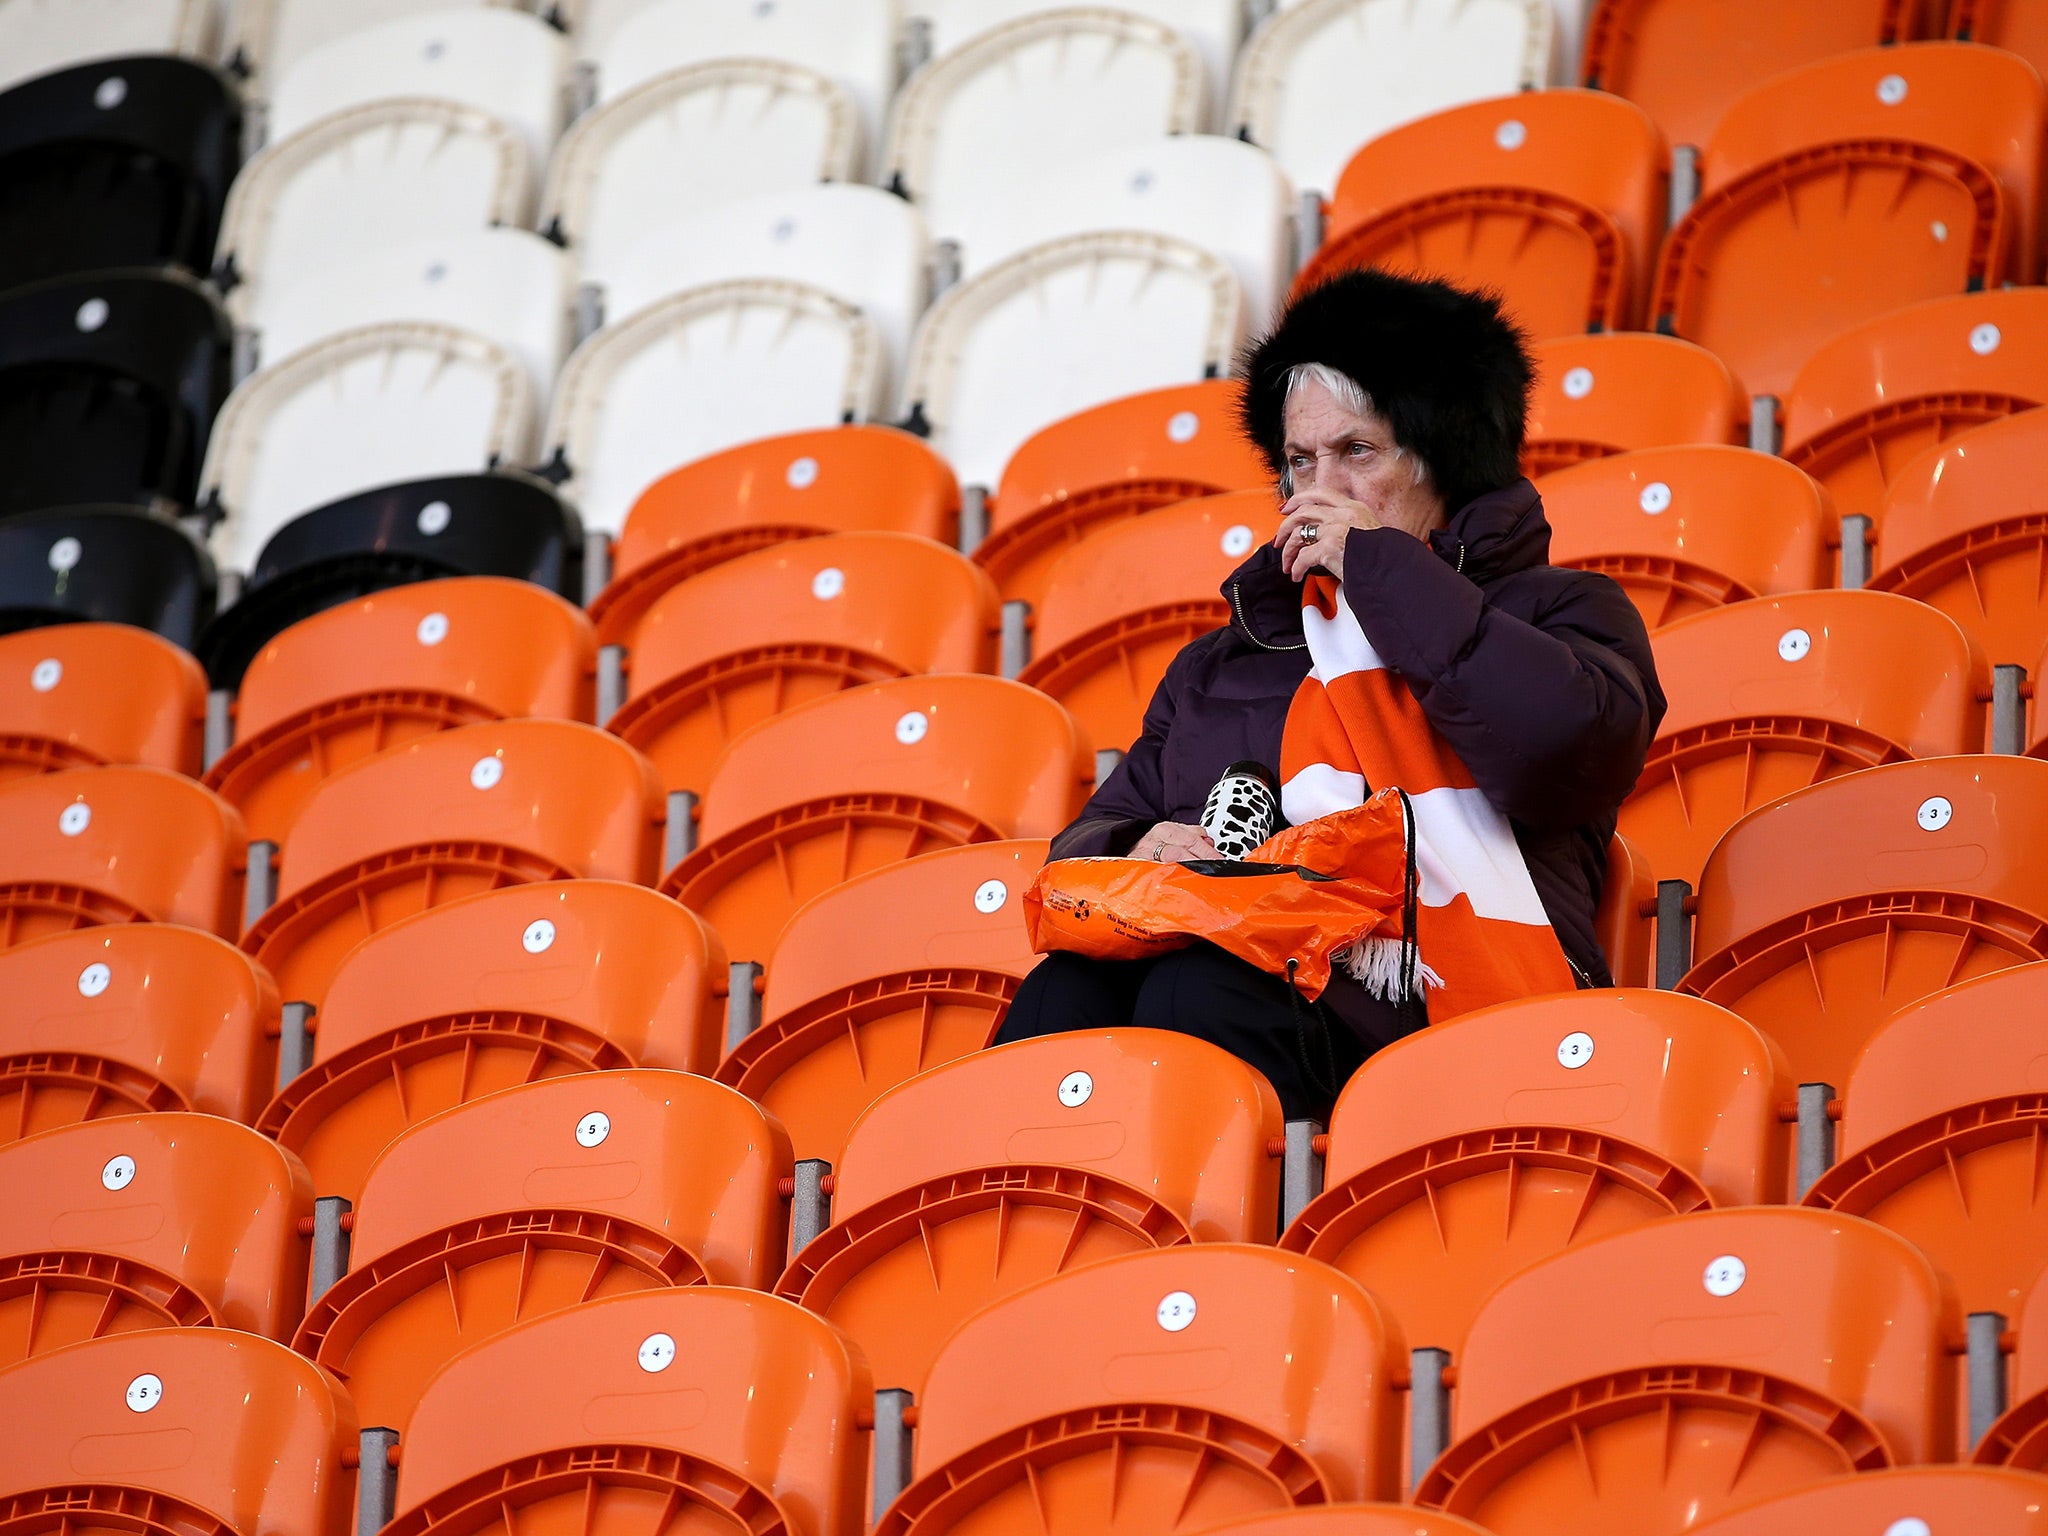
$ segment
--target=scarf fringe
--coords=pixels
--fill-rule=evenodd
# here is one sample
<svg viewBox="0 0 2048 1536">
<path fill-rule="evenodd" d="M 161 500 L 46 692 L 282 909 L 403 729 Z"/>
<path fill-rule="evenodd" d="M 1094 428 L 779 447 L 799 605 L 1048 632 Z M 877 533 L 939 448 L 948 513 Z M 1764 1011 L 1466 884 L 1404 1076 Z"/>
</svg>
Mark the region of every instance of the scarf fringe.
<svg viewBox="0 0 2048 1536">
<path fill-rule="evenodd" d="M 1403 937 L 1370 936 L 1338 951 L 1331 958 L 1376 998 L 1396 1004 L 1419 1000 L 1426 989 L 1444 987 L 1444 979 L 1423 961 Z"/>
</svg>

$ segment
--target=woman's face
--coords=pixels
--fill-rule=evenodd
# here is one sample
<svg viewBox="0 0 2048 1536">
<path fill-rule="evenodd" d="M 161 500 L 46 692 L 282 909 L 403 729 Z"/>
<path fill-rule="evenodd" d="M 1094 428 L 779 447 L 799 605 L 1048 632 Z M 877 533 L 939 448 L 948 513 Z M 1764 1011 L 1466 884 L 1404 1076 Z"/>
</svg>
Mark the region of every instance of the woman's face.
<svg viewBox="0 0 2048 1536">
<path fill-rule="evenodd" d="M 1366 506 L 1382 524 L 1423 538 L 1447 521 L 1442 501 L 1428 481 L 1416 484 L 1414 457 L 1397 451 L 1390 425 L 1377 412 L 1355 413 L 1317 379 L 1303 378 L 1283 405 L 1284 449 L 1295 495 L 1311 489 Z"/>
</svg>

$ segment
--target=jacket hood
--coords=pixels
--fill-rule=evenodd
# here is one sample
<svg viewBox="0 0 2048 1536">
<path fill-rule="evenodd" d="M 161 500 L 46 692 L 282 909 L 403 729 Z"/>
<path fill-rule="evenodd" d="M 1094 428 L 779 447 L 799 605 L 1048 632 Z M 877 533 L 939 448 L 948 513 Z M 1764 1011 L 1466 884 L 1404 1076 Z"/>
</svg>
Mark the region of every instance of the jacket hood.
<svg viewBox="0 0 2048 1536">
<path fill-rule="evenodd" d="M 1430 548 L 1483 590 L 1509 575 L 1548 563 L 1551 531 L 1535 486 L 1525 478 L 1475 498 L 1428 538 Z M 1259 649 L 1300 649 L 1306 645 L 1301 619 L 1302 584 L 1287 579 L 1278 552 L 1269 542 L 1256 550 L 1221 584 L 1220 593 L 1231 606 L 1233 627 Z"/>
</svg>

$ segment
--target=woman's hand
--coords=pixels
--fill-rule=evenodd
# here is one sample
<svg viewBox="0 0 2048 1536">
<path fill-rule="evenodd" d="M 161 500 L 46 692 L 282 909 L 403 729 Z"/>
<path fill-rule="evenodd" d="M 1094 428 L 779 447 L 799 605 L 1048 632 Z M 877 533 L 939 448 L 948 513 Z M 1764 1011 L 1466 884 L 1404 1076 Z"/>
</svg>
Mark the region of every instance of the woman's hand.
<svg viewBox="0 0 2048 1536">
<path fill-rule="evenodd" d="M 1160 822 L 1145 832 L 1132 847 L 1130 856 L 1162 863 L 1221 858 L 1220 853 L 1204 829 L 1198 825 L 1167 822 Z"/>
<path fill-rule="evenodd" d="M 1291 580 L 1300 582 L 1314 569 L 1320 568 L 1342 582 L 1344 549 L 1348 533 L 1352 528 L 1370 529 L 1382 526 L 1381 520 L 1369 506 L 1311 486 L 1295 494 L 1282 507 L 1282 521 L 1273 543 Z"/>
</svg>

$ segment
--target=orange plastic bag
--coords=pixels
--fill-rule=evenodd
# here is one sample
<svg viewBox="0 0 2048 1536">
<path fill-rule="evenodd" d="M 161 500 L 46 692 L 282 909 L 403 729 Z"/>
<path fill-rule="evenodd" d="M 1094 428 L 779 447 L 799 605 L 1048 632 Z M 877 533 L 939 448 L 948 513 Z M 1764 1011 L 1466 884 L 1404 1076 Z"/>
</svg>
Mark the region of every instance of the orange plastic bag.
<svg viewBox="0 0 2048 1536">
<path fill-rule="evenodd" d="M 1242 861 L 1212 860 L 1180 865 L 1105 856 L 1048 862 L 1023 897 L 1028 934 L 1037 952 L 1067 951 L 1109 961 L 1149 958 L 1203 939 L 1273 974 L 1286 975 L 1293 960 L 1295 986 L 1310 1001 L 1320 996 L 1329 981 L 1333 955 L 1371 936 L 1399 937 L 1408 877 L 1406 815 L 1398 789 L 1378 792 L 1363 805 L 1279 832 Z"/>
</svg>

